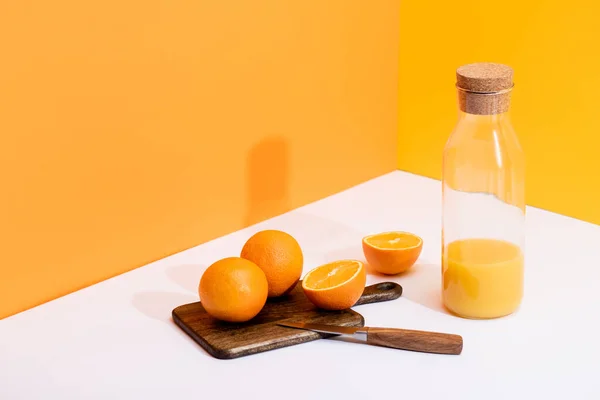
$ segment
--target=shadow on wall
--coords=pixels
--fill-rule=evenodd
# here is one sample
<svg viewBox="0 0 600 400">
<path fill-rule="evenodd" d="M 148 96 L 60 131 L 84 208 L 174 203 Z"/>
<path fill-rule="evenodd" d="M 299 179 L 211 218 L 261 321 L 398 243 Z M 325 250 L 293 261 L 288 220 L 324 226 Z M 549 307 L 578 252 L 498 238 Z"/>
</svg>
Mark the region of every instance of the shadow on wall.
<svg viewBox="0 0 600 400">
<path fill-rule="evenodd" d="M 289 150 L 287 142 L 282 137 L 271 137 L 263 140 L 254 146 L 249 152 L 246 165 L 247 199 L 247 209 L 244 221 L 244 226 L 248 226 L 283 213 L 290 210 L 290 204 L 288 183 L 289 173 Z"/>
</svg>

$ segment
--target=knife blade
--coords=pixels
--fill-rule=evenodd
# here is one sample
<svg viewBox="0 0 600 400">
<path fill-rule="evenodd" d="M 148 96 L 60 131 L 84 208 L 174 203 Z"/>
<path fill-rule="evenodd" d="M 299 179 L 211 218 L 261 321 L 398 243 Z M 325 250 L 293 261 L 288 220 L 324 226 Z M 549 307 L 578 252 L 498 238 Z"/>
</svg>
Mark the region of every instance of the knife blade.
<svg viewBox="0 0 600 400">
<path fill-rule="evenodd" d="M 361 333 L 366 333 L 365 327 L 350 327 L 334 325 L 330 325 L 310 323 L 303 323 L 289 322 L 283 321 L 285 322 L 279 322 L 278 325 L 295 328 L 314 331 L 320 333 L 347 336 L 352 336 L 359 332 L 358 339 L 361 339 L 362 337 Z M 364 339 L 366 342 L 366 335 Z"/>
<path fill-rule="evenodd" d="M 320 333 L 330 334 L 345 337 L 350 337 L 368 344 L 398 349 L 422 352 L 442 354 L 451 354 L 456 355 L 461 354 L 463 346 L 463 340 L 461 336 L 452 334 L 403 329 L 393 328 L 361 327 L 349 327 L 334 325 L 307 323 L 301 323 L 281 321 L 278 325 L 291 328 L 308 330 Z"/>
</svg>

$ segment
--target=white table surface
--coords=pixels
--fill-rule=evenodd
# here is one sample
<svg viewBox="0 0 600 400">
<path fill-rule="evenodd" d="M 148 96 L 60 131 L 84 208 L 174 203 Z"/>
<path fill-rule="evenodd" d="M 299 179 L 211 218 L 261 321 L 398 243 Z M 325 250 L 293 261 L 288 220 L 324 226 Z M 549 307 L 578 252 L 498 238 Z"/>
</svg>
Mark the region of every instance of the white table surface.
<svg viewBox="0 0 600 400">
<path fill-rule="evenodd" d="M 440 306 L 440 244 L 441 199 L 440 182 L 397 171 L 283 215 L 201 245 L 0 321 L 0 399 L 165 399 L 169 398 L 324 399 L 366 399 L 387 397 L 397 399 L 600 399 L 600 227 L 539 209 L 528 208 L 525 298 L 519 312 L 501 319 L 482 321 L 465 320 L 450 315 Z M 233 360 L 218 360 L 211 357 L 172 322 L 170 314 L 173 307 L 198 300 L 196 287 L 204 268 L 221 257 L 236 255 L 252 232 L 267 228 L 282 229 L 297 237 L 305 253 L 305 272 L 317 265 L 340 258 L 362 258 L 361 239 L 364 235 L 389 230 L 409 230 L 424 238 L 424 249 L 414 270 L 399 277 L 368 276 L 368 284 L 393 279 L 404 287 L 403 297 L 394 301 L 357 307 L 369 326 L 397 327 L 457 333 L 464 337 L 464 350 L 461 356 L 431 355 L 332 340 L 317 341 Z"/>
</svg>

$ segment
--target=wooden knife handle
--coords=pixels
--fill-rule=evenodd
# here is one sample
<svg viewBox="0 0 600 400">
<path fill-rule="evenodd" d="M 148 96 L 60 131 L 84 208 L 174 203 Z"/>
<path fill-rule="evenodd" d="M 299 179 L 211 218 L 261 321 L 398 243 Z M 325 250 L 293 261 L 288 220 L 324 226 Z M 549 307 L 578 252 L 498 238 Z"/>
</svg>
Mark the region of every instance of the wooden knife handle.
<svg viewBox="0 0 600 400">
<path fill-rule="evenodd" d="M 375 345 L 407 350 L 431 353 L 448 354 L 458 355 L 462 352 L 463 340 L 461 336 L 453 334 L 389 328 L 368 328 L 367 333 L 367 343 Z"/>
</svg>

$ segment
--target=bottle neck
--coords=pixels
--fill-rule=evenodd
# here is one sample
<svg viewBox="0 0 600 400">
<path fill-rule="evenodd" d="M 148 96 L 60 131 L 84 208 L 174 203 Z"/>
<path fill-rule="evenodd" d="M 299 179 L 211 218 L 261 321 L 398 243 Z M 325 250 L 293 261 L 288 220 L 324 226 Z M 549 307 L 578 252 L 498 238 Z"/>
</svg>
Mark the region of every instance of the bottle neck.
<svg viewBox="0 0 600 400">
<path fill-rule="evenodd" d="M 459 122 L 468 123 L 482 124 L 493 125 L 505 123 L 510 121 L 510 114 L 508 111 L 500 113 L 492 114 L 471 114 L 459 109 L 458 114 L 458 118 Z"/>
</svg>

